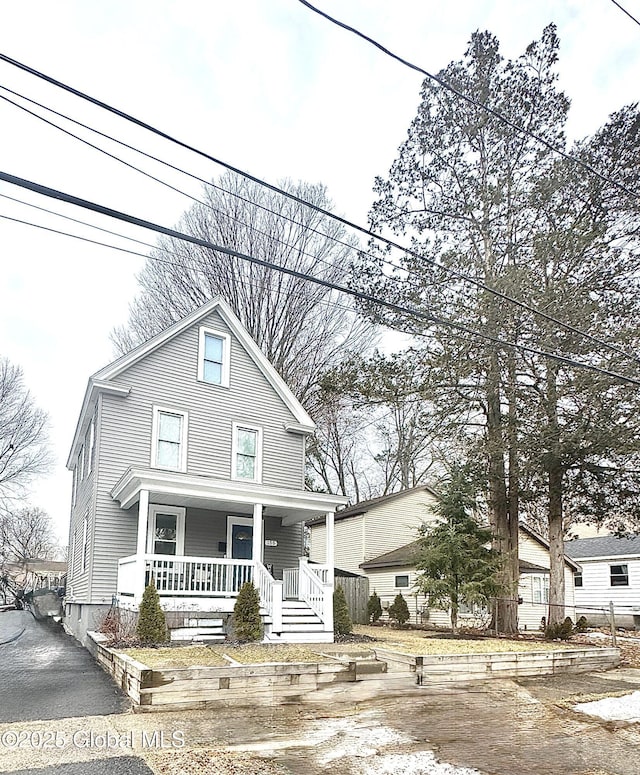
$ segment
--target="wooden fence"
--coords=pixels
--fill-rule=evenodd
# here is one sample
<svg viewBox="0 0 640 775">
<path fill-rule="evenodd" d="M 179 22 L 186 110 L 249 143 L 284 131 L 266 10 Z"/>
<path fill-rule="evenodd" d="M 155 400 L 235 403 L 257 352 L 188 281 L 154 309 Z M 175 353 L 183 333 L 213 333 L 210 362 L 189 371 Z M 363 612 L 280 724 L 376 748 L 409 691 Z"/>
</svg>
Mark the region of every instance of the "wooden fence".
<svg viewBox="0 0 640 775">
<path fill-rule="evenodd" d="M 365 577 L 346 577 L 335 575 L 335 585 L 341 587 L 344 591 L 350 616 L 354 623 L 363 624 L 368 624 L 367 613 L 367 604 L 369 597 L 369 580 Z"/>
</svg>

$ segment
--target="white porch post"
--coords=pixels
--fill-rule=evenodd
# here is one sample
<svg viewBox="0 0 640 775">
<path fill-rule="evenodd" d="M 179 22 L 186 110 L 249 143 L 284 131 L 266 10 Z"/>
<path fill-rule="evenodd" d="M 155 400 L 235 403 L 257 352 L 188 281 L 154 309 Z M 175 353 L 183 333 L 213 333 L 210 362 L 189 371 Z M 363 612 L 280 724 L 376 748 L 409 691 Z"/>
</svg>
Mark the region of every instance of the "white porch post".
<svg viewBox="0 0 640 775">
<path fill-rule="evenodd" d="M 334 567 L 335 563 L 334 556 L 334 512 L 327 512 L 326 517 L 326 563 L 328 567 L 327 577 L 327 581 L 333 588 L 334 580 Z"/>
<path fill-rule="evenodd" d="M 334 581 L 334 568 L 335 564 L 334 553 L 334 512 L 327 512 L 325 521 L 326 527 L 326 553 L 327 575 L 324 605 L 325 614 L 324 621 L 326 631 L 333 632 L 333 603 Z"/>
<path fill-rule="evenodd" d="M 136 552 L 137 558 L 136 587 L 134 591 L 136 603 L 140 601 L 144 592 L 145 584 L 146 567 L 144 557 L 146 553 L 148 526 L 149 502 L 149 490 L 141 490 L 139 500 L 138 521 L 137 544 Z"/>
<path fill-rule="evenodd" d="M 252 556 L 255 561 L 262 563 L 263 559 L 263 548 L 264 544 L 263 533 L 263 521 L 262 514 L 263 508 L 262 504 L 254 504 L 253 511 L 253 539 Z"/>
</svg>

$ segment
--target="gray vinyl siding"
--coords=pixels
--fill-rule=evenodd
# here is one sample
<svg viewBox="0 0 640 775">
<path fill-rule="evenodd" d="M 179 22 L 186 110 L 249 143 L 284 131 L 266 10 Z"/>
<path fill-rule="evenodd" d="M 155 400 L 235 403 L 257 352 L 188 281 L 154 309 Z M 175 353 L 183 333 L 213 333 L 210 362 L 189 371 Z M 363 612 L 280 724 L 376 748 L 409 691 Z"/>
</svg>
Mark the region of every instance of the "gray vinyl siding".
<svg viewBox="0 0 640 775">
<path fill-rule="evenodd" d="M 80 602 L 90 602 L 92 594 L 93 545 L 95 524 L 95 511 L 93 507 L 96 484 L 96 463 L 95 459 L 90 473 L 88 462 L 89 449 L 87 445 L 89 438 L 88 429 L 83 442 L 85 453 L 84 479 L 77 479 L 76 492 L 76 503 L 71 508 L 69 539 L 69 553 L 74 549 L 73 556 L 69 556 L 69 572 L 66 586 L 72 590 L 74 598 Z M 87 561 L 86 568 L 82 570 L 83 554 L 83 524 L 85 516 L 88 516 L 87 527 Z M 76 472 L 79 478 L 78 456 L 75 458 Z"/>
<path fill-rule="evenodd" d="M 150 468 L 151 464 L 153 406 L 161 406 L 188 413 L 187 473 L 229 480 L 231 476 L 232 422 L 245 423 L 263 427 L 262 484 L 304 490 L 304 462 L 303 437 L 285 431 L 284 424 L 294 421 L 294 417 L 243 347 L 231 333 L 230 387 L 226 388 L 197 381 L 199 333 L 200 326 L 211 327 L 230 333 L 218 313 L 212 313 L 123 372 L 113 382 L 131 388 L 128 396 L 101 394 L 98 403 L 96 430 L 96 459 L 91 476 L 95 478 L 95 522 L 90 518 L 90 534 L 92 542 L 92 586 L 88 587 L 88 579 L 78 579 L 77 590 L 95 603 L 109 603 L 116 590 L 118 559 L 135 554 L 137 535 L 137 505 L 124 512 L 110 496 L 112 488 L 130 467 Z M 218 542 L 226 540 L 226 513 L 223 520 L 210 520 L 211 512 L 188 508 L 185 526 L 185 553 L 197 556 L 219 556 Z M 302 528 L 295 526 L 284 529 L 278 547 L 265 551 L 265 562 L 273 563 L 276 568 L 294 566 L 302 552 Z M 82 519 L 90 491 L 87 487 L 79 498 L 73 517 Z"/>
<path fill-rule="evenodd" d="M 197 381 L 199 327 L 212 327 L 230 333 L 218 314 L 214 312 L 198 324 L 193 325 L 126 370 L 113 381 L 131 389 L 129 397 L 111 399 L 118 406 L 116 417 L 110 418 L 109 436 L 102 439 L 102 444 L 118 444 L 123 473 L 130 466 L 151 466 L 151 454 L 153 405 L 188 412 L 187 473 L 223 479 L 231 479 L 232 422 L 245 423 L 263 428 L 262 484 L 293 489 L 304 489 L 304 454 L 302 437 L 285 431 L 285 423 L 294 422 L 294 417 L 243 347 L 231 333 L 230 382 L 229 388 Z"/>
<path fill-rule="evenodd" d="M 264 523 L 264 536 L 266 540 L 272 539 L 278 542 L 277 547 L 264 546 L 264 563 L 273 565 L 273 575 L 278 579 L 282 579 L 282 572 L 284 568 L 293 568 L 299 566 L 299 558 L 303 556 L 304 550 L 303 525 L 299 524 L 288 526 L 282 526 L 279 517 L 266 517 Z"/>
</svg>

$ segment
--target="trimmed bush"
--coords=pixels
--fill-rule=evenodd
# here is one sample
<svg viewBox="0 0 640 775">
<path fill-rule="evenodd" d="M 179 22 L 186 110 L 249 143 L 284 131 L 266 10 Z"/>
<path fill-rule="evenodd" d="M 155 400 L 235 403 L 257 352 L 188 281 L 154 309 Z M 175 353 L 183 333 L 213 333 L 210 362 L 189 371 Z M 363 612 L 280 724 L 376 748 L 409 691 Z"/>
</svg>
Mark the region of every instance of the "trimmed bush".
<svg viewBox="0 0 640 775">
<path fill-rule="evenodd" d="M 583 633 L 587 631 L 588 627 L 588 619 L 584 616 L 580 616 L 576 623 L 575 627 L 575 631 L 579 633 Z"/>
<path fill-rule="evenodd" d="M 573 623 L 570 617 L 566 617 L 562 623 L 557 623 L 548 625 L 545 630 L 545 638 L 548 640 L 568 640 L 572 635 L 574 631 Z"/>
<path fill-rule="evenodd" d="M 370 597 L 367 604 L 367 618 L 370 623 L 376 623 L 380 618 L 382 614 L 382 608 L 380 599 L 375 591 Z"/>
<path fill-rule="evenodd" d="M 401 627 L 409 620 L 410 616 L 406 601 L 400 592 L 395 598 L 393 603 L 389 608 L 389 617 Z"/>
<path fill-rule="evenodd" d="M 346 635 L 352 632 L 353 626 L 349 613 L 348 607 L 344 591 L 339 585 L 334 590 L 333 600 L 334 635 Z"/>
<path fill-rule="evenodd" d="M 263 625 L 260 613 L 260 603 L 258 591 L 251 582 L 246 582 L 240 589 L 233 611 L 232 622 L 234 637 L 240 642 L 250 642 L 261 640 L 263 635 Z"/>
<path fill-rule="evenodd" d="M 138 623 L 136 630 L 137 635 L 141 643 L 146 644 L 153 644 L 164 643 L 169 640 L 169 634 L 167 628 L 165 615 L 160 605 L 159 597 L 154 584 L 152 583 L 145 588 L 139 611 Z"/>
</svg>

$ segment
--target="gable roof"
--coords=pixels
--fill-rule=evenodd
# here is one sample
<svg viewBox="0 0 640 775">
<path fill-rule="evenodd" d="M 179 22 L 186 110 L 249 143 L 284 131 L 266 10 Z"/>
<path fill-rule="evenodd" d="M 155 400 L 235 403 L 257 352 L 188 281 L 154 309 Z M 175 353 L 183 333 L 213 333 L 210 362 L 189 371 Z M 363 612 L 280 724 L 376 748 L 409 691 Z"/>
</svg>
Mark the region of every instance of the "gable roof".
<svg viewBox="0 0 640 775">
<path fill-rule="evenodd" d="M 572 557 L 579 559 L 602 557 L 631 556 L 636 555 L 640 557 L 640 534 L 630 538 L 619 538 L 614 535 L 603 536 L 566 541 L 564 545 L 565 553 Z"/>
<path fill-rule="evenodd" d="M 111 380 L 116 378 L 129 368 L 190 327 L 197 324 L 213 312 L 217 312 L 260 370 L 293 415 L 294 421 L 286 428 L 295 433 L 312 433 L 315 428 L 315 423 L 260 349 L 229 305 L 222 297 L 218 296 L 204 304 L 185 317 L 96 372 L 89 379 L 67 463 L 67 468 L 72 468 L 74 460 L 89 423 L 98 393 L 111 389 L 126 394 L 128 390 L 119 385 L 110 385 Z"/>
<path fill-rule="evenodd" d="M 424 491 L 429 493 L 435 497 L 438 497 L 437 492 L 431 487 L 427 485 L 420 485 L 397 492 L 359 502 L 359 503 L 349 506 L 335 513 L 334 520 L 336 521 L 361 515 L 378 506 L 405 497 L 406 495 L 420 491 Z M 313 525 L 324 524 L 326 517 L 321 517 L 316 519 L 307 521 L 307 525 Z"/>
</svg>

